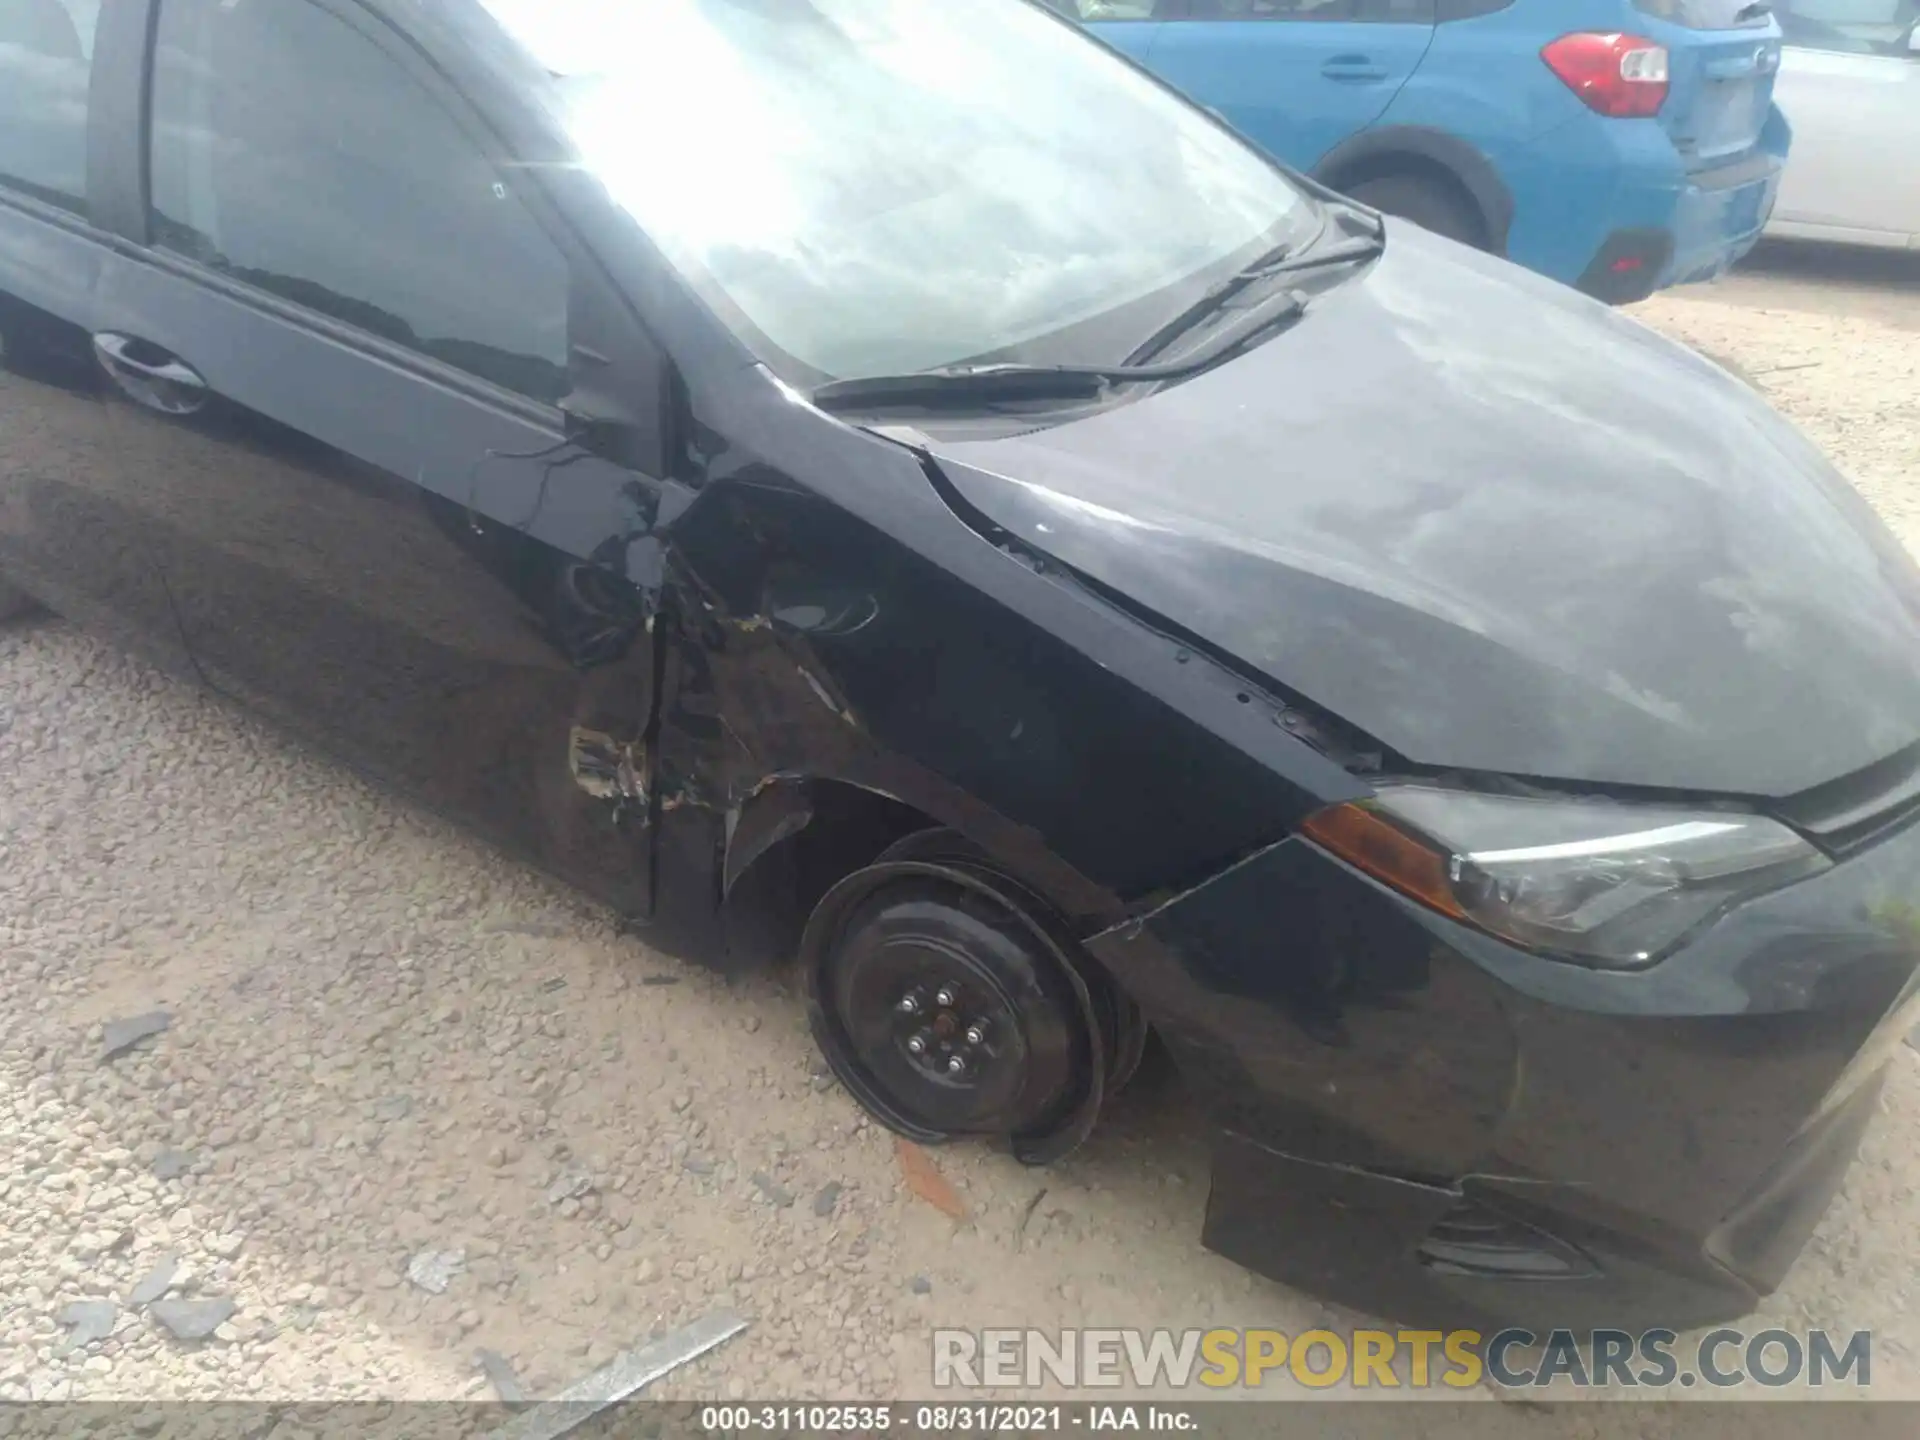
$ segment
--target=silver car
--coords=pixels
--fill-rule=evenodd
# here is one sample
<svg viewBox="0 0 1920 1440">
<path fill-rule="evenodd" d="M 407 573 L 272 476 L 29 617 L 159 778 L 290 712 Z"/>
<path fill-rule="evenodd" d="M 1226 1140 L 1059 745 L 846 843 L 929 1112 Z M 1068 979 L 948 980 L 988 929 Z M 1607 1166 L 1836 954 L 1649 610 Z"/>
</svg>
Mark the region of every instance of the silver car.
<svg viewBox="0 0 1920 1440">
<path fill-rule="evenodd" d="M 1774 0 L 1786 43 L 1774 97 L 1793 129 L 1792 148 L 1767 234 L 1893 248 L 1920 249 L 1920 66 L 1920 0 Z"/>
</svg>

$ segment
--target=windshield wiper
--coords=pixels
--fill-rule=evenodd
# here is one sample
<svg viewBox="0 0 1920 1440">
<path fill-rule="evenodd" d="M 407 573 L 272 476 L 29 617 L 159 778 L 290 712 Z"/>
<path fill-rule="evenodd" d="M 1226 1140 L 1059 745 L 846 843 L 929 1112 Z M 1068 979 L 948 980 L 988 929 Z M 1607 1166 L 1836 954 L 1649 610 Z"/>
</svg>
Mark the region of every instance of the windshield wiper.
<svg viewBox="0 0 1920 1440">
<path fill-rule="evenodd" d="M 1163 365 L 1039 365 L 1008 363 L 948 366 L 910 373 L 847 378 L 826 383 L 811 391 L 812 402 L 826 410 L 881 404 L 949 404 L 970 402 L 1094 398 L 1112 386 L 1181 378 L 1202 367 L 1203 362 L 1187 360 Z M 1295 296 L 1291 308 L 1270 318 L 1277 320 L 1299 314 L 1304 304 Z"/>
<path fill-rule="evenodd" d="M 848 378 L 825 383 L 811 391 L 812 402 L 826 410 L 890 404 L 930 405 L 1094 398 L 1113 386 L 1184 378 L 1210 365 L 1229 347 L 1217 344 L 1203 357 L 1190 356 L 1173 363 L 1150 365 L 1126 363 L 1108 366 L 999 363 L 941 367 L 918 372 Z M 1297 318 L 1305 311 L 1305 297 L 1289 291 L 1260 307 L 1258 324 L 1236 328 L 1235 344 L 1270 326 Z"/>
<path fill-rule="evenodd" d="M 1094 396 L 1114 381 L 1110 370 L 1071 366 L 1042 366 L 1011 364 L 943 366 L 925 371 L 846 378 L 825 383 L 811 391 L 812 402 L 824 409 L 895 403 L 935 403 L 964 400 L 1017 400 Z"/>
<path fill-rule="evenodd" d="M 1212 364 L 1259 333 L 1303 315 L 1308 297 L 1297 290 L 1274 291 L 1246 305 L 1242 316 L 1203 347 L 1167 364 L 1142 364 L 1180 335 L 1228 305 L 1241 291 L 1274 278 L 1373 258 L 1385 245 L 1379 231 L 1369 229 L 1347 243 L 1317 247 L 1300 254 L 1279 248 L 1216 284 L 1161 327 L 1117 365 L 1038 365 L 1009 363 L 945 366 L 918 372 L 850 378 L 827 382 L 810 392 L 813 402 L 825 410 L 873 405 L 938 405 L 976 402 L 1095 398 L 1111 386 L 1184 378 Z"/>
<path fill-rule="evenodd" d="M 1282 247 L 1218 282 L 1152 333 L 1126 357 L 1124 364 L 1137 365 L 1163 350 L 1174 340 L 1225 308 L 1242 292 L 1271 279 L 1370 258 L 1381 252 L 1385 242 L 1377 231 L 1343 244 L 1319 247 L 1297 254 Z M 1248 330 L 1236 325 L 1231 333 L 1209 348 L 1209 357 L 1249 338 Z M 1265 306 L 1259 302 L 1249 307 L 1249 314 L 1261 314 L 1259 325 L 1250 328 L 1264 329 L 1276 320 L 1286 318 L 1284 300 L 1277 315 L 1264 315 Z M 1182 365 L 1207 364 L 1207 357 L 1189 357 Z M 1287 297 L 1301 306 L 1305 301 L 1292 291 Z"/>
</svg>

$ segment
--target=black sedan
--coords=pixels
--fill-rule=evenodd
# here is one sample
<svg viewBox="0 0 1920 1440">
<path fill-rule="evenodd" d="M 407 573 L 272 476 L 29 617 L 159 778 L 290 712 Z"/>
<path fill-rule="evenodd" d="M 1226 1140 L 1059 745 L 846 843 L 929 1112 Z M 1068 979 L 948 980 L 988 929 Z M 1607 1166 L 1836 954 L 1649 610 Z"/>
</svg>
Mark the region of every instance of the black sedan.
<svg viewBox="0 0 1920 1440">
<path fill-rule="evenodd" d="M 848 1090 L 892 1128 L 924 1141 L 986 1136 L 1041 1164 L 1080 1143 L 1156 1034 L 1203 1105 L 1217 1151 L 1206 1243 L 1272 1275 L 1407 1321 L 1684 1324 L 1744 1311 L 1778 1282 L 1840 1180 L 1914 1004 L 1920 940 L 1920 573 L 1823 458 L 1737 381 L 1589 300 L 1330 195 L 1265 161 L 1203 113 L 1026 0 L 19 0 L 0 15 L 0 611 L 43 603 L 284 724 L 605 899 L 661 946 L 722 967 L 798 963 L 821 1046 Z"/>
</svg>

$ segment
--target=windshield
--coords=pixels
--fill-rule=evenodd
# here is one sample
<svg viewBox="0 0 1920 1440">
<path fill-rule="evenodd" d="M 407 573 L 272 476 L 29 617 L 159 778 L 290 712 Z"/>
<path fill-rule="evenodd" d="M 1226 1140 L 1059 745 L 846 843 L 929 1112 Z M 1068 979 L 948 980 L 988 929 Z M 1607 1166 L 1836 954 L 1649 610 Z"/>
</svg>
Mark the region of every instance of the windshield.
<svg viewBox="0 0 1920 1440">
<path fill-rule="evenodd" d="M 762 359 L 803 382 L 915 371 L 983 359 L 1111 362 L 1231 264 L 1318 231 L 1313 203 L 1240 142 L 1083 35 L 1025 0 L 655 0 L 616 7 L 584 0 L 487 0 L 498 17 L 562 82 L 581 155 L 715 309 Z"/>
</svg>

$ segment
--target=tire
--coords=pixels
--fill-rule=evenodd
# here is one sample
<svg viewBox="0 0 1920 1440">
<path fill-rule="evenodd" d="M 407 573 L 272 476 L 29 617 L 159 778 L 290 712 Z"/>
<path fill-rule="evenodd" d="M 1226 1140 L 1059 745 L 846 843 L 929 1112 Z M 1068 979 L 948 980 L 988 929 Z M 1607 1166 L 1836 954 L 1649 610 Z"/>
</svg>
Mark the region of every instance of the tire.
<svg viewBox="0 0 1920 1440">
<path fill-rule="evenodd" d="M 807 923 L 799 952 L 813 1034 L 836 1077 L 870 1113 L 895 1132 L 926 1145 L 969 1136 L 1010 1143 L 1014 1156 L 1027 1164 L 1047 1164 L 1076 1148 L 1092 1129 L 1115 1076 L 1136 1066 L 1145 1022 L 1078 954 L 1078 946 L 1053 908 L 958 837 L 937 829 L 910 835 L 827 891 Z"/>
<path fill-rule="evenodd" d="M 1423 176 L 1402 173 L 1361 181 L 1345 190 L 1353 199 L 1380 211 L 1412 222 L 1431 232 L 1478 249 L 1487 249 L 1484 224 L 1470 203 L 1450 184 Z"/>
<path fill-rule="evenodd" d="M 35 600 L 0 577 L 0 624 L 38 613 L 41 608 Z"/>
<path fill-rule="evenodd" d="M 1147 1045 L 1148 1025 L 1139 1007 L 1069 939 L 1064 946 L 1066 955 L 1088 991 L 1099 1026 L 1106 1065 L 1105 1092 L 1109 1099 L 1123 1090 L 1139 1068 Z M 1064 934 L 1069 927 L 1041 895 L 1005 874 L 984 850 L 952 832 L 936 828 L 909 835 L 891 847 L 882 858 L 896 860 L 919 860 L 956 866 L 1018 894 L 1023 908 L 1033 915 L 1047 915 L 1049 926 Z"/>
</svg>

